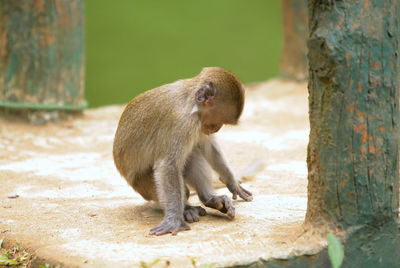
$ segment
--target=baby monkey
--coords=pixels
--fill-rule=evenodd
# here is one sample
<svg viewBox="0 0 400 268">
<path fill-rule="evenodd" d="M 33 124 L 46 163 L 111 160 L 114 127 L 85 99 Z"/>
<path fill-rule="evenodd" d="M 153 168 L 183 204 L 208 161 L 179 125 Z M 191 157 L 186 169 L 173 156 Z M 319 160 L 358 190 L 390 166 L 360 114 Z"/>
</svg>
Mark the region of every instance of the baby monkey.
<svg viewBox="0 0 400 268">
<path fill-rule="evenodd" d="M 243 85 L 234 74 L 224 69 L 216 67 L 209 67 L 202 70 L 199 75 L 189 79 L 181 80 L 145 92 L 134 98 L 126 107 L 120 119 L 113 145 L 113 155 L 115 164 L 120 173 L 134 190 L 141 194 L 144 199 L 159 202 L 164 206 L 165 216 L 159 225 L 151 229 L 150 234 L 159 235 L 170 233 L 174 235 L 179 231 L 191 229 L 187 223 L 199 221 L 200 217 L 206 214 L 205 209 L 200 206 L 192 206 L 188 204 L 189 192 L 188 185 L 194 188 L 204 206 L 216 209 L 233 218 L 235 214 L 235 209 L 230 199 L 226 195 L 219 196 L 215 195 L 210 179 L 211 175 L 210 165 L 219 175 L 221 180 L 227 187 L 235 199 L 239 196 L 246 201 L 253 200 L 252 194 L 241 186 L 235 178 L 213 136 L 224 124 L 236 124 L 243 110 L 245 94 Z"/>
</svg>

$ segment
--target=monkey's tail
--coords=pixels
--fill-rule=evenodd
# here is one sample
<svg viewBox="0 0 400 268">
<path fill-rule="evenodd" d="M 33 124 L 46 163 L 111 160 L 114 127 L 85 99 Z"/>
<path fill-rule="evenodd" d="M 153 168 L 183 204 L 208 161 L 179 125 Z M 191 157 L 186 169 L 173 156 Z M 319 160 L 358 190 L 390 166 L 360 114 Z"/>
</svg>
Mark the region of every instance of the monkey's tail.
<svg viewBox="0 0 400 268">
<path fill-rule="evenodd" d="M 236 178 L 238 178 L 239 183 L 242 183 L 247 182 L 253 180 L 256 175 L 264 168 L 265 164 L 262 160 L 257 160 L 249 164 L 244 170 L 237 174 Z M 212 184 L 214 189 L 226 188 L 225 187 L 227 186 L 225 184 L 220 181 L 222 180 L 212 180 Z M 196 194 L 192 191 L 191 192 L 191 196 L 192 195 Z"/>
<path fill-rule="evenodd" d="M 257 160 L 253 162 L 237 175 L 238 178 L 240 183 L 246 182 L 251 180 L 263 169 L 265 164 L 264 162 L 260 160 Z"/>
<path fill-rule="evenodd" d="M 249 165 L 242 171 L 235 176 L 238 179 L 239 183 L 244 183 L 253 180 L 256 175 L 263 169 L 265 164 L 264 162 L 260 160 L 256 160 Z M 220 179 L 218 180 L 213 180 L 213 187 L 216 189 L 225 188 L 226 186 Z"/>
</svg>

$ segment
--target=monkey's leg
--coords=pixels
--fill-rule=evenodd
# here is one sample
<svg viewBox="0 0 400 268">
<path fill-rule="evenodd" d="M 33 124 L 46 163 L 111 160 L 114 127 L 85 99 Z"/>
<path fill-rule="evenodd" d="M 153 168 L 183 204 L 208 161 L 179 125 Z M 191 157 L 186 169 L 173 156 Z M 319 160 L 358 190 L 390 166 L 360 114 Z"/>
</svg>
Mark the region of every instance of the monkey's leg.
<svg viewBox="0 0 400 268">
<path fill-rule="evenodd" d="M 129 182 L 127 183 L 131 182 L 133 183 L 130 183 L 133 189 L 141 195 L 145 200 L 158 202 L 158 198 L 154 179 L 154 175 L 152 169 L 149 169 L 148 171 L 141 174 L 135 174 L 134 178 L 127 181 Z"/>
<path fill-rule="evenodd" d="M 190 156 L 187 161 L 185 167 L 184 174 L 184 178 L 185 182 L 194 187 L 201 201 L 205 206 L 216 209 L 223 213 L 226 213 L 229 217 L 234 217 L 235 213 L 235 209 L 231 201 L 228 197 L 224 195 L 220 196 L 216 196 L 212 187 L 211 179 L 211 170 L 208 163 L 204 158 L 199 150 L 195 149 Z"/>
<path fill-rule="evenodd" d="M 170 233 L 176 235 L 178 231 L 185 230 L 189 230 L 190 228 L 184 220 L 183 215 L 185 200 L 185 196 L 183 178 L 181 172 L 180 172 L 175 160 L 164 159 L 157 162 L 154 167 L 154 177 L 156 184 L 159 201 L 165 205 L 165 217 L 159 225 L 151 229 L 150 234 L 159 235 Z"/>
</svg>

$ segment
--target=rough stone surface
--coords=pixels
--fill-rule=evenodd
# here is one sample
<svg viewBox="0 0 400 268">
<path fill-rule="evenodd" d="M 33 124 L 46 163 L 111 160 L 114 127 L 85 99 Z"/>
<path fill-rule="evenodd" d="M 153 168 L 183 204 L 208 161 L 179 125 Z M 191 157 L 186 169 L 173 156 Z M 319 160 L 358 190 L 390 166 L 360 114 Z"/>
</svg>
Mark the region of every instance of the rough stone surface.
<svg viewBox="0 0 400 268">
<path fill-rule="evenodd" d="M 168 235 L 157 237 L 148 235 L 149 230 L 163 219 L 162 211 L 156 204 L 145 201 L 127 185 L 115 169 L 112 157 L 112 143 L 122 106 L 112 106 L 85 111 L 82 116 L 56 124 L 36 126 L 0 119 L 0 239 L 4 239 L 5 246 L 18 242 L 37 258 L 36 263 L 60 264 L 65 267 L 130 267 L 161 259 L 156 266 L 164 267 L 168 263 L 173 267 L 189 267 L 194 260 L 197 266 L 214 263 L 218 266 L 225 266 L 255 262 L 259 259 L 286 258 L 295 255 L 317 252 L 326 245 L 326 240 L 321 236 L 311 234 L 305 239 L 303 221 L 305 216 L 307 199 L 307 181 L 306 150 L 309 132 L 307 94 L 306 85 L 275 80 L 253 86 L 247 92 L 246 106 L 239 126 L 223 128 L 217 135 L 234 172 L 239 174 L 254 162 L 262 161 L 264 165 L 262 169 L 243 180 L 244 185 L 254 193 L 253 202 L 233 201 L 236 208 L 236 217 L 233 221 L 220 213 L 207 208 L 208 215 L 201 218 L 200 222 L 190 224 L 191 231 L 179 232 L 177 236 Z M 217 183 L 218 193 L 229 193 Z M 189 201 L 195 204 L 200 203 L 193 194 Z"/>
</svg>

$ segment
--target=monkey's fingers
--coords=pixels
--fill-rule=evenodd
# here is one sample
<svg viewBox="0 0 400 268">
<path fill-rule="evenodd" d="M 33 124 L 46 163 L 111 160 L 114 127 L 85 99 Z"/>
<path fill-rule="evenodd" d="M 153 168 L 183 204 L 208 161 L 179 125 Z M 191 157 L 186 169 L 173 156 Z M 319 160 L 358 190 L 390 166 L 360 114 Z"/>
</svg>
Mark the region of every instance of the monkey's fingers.
<svg viewBox="0 0 400 268">
<path fill-rule="evenodd" d="M 253 199 L 252 193 L 249 191 L 245 189 L 240 185 L 238 185 L 239 191 L 239 195 L 243 200 L 248 201 L 252 201 Z"/>
<path fill-rule="evenodd" d="M 231 201 L 228 197 L 224 195 L 225 196 L 221 196 L 223 205 L 223 209 L 224 213 L 226 213 L 229 217 L 234 218 L 235 216 L 235 209 Z M 223 211 L 221 210 L 220 210 L 221 212 Z"/>
<path fill-rule="evenodd" d="M 150 230 L 150 235 L 161 235 L 171 233 L 172 235 L 176 235 L 177 233 L 178 232 L 182 230 L 190 230 L 190 226 L 185 223 L 184 221 L 180 222 L 175 222 L 168 220 L 163 220 L 159 225 L 155 227 Z"/>
<path fill-rule="evenodd" d="M 252 193 L 245 189 L 238 183 L 237 182 L 234 186 L 230 185 L 227 186 L 228 188 L 232 194 L 232 199 L 236 200 L 237 199 L 237 195 L 239 195 L 242 199 L 246 201 L 250 201 L 253 199 L 252 194 Z"/>
<path fill-rule="evenodd" d="M 227 184 L 228 191 L 229 190 L 232 194 L 232 199 L 236 200 L 237 198 L 238 191 L 237 191 L 239 184 L 237 182 L 233 182 L 235 183 Z"/>
<path fill-rule="evenodd" d="M 235 214 L 235 209 L 231 201 L 227 196 L 223 195 L 224 196 L 214 196 L 208 200 L 205 204 L 208 207 L 210 207 L 218 210 L 223 213 L 226 213 L 229 217 L 234 218 Z"/>
<path fill-rule="evenodd" d="M 237 200 L 237 191 L 235 190 L 232 194 L 232 199 Z"/>
</svg>

